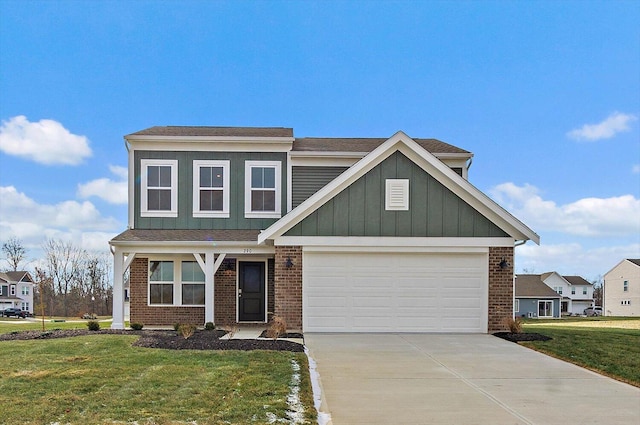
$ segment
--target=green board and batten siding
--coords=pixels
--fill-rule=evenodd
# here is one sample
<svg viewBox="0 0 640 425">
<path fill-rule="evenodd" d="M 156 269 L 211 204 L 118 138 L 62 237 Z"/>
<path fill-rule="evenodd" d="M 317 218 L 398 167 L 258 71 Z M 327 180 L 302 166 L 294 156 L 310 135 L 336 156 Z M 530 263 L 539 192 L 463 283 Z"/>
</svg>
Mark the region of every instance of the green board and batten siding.
<svg viewBox="0 0 640 425">
<path fill-rule="evenodd" d="M 274 218 L 257 218 L 245 219 L 244 212 L 245 160 L 281 161 L 281 212 L 283 216 L 286 212 L 287 173 L 286 158 L 286 153 L 233 152 L 135 151 L 134 165 L 135 185 L 134 207 L 135 211 L 135 228 L 142 229 L 264 229 L 278 220 Z M 178 159 L 178 217 L 174 218 L 140 217 L 140 179 L 141 159 Z M 193 160 L 230 160 L 230 199 L 229 218 L 193 218 Z"/>
<path fill-rule="evenodd" d="M 286 236 L 382 236 L 405 237 L 507 237 L 506 233 L 415 164 L 400 152 L 396 152 L 382 162 L 285 233 Z M 409 179 L 409 200 L 410 206 L 408 211 L 385 211 L 385 179 Z"/>
</svg>

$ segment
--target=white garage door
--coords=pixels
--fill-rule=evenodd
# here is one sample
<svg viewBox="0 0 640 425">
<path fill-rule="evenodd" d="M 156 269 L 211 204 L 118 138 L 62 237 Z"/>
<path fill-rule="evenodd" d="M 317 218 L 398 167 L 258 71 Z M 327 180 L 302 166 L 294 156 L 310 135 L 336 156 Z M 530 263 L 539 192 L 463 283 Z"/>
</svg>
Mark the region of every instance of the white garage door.
<svg viewBox="0 0 640 425">
<path fill-rule="evenodd" d="M 486 254 L 418 253 L 305 252 L 303 259 L 303 326 L 305 332 L 464 332 L 487 333 L 487 322 L 488 271 Z"/>
</svg>

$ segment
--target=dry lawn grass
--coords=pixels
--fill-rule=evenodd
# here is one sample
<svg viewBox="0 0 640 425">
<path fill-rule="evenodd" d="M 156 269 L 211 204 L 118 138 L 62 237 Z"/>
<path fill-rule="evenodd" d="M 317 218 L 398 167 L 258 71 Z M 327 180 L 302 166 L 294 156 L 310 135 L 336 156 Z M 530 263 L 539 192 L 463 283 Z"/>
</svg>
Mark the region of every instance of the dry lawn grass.
<svg viewBox="0 0 640 425">
<path fill-rule="evenodd" d="M 562 320 L 552 321 L 547 321 L 540 323 L 531 322 L 527 323 L 527 326 L 534 326 L 555 327 L 553 326 L 566 327 L 591 328 L 607 328 L 630 329 L 640 330 L 640 320 L 634 319 L 630 319 L 628 320 L 610 320 L 612 321 L 604 320 L 594 321 L 590 320 L 578 321 L 566 321 Z"/>
</svg>

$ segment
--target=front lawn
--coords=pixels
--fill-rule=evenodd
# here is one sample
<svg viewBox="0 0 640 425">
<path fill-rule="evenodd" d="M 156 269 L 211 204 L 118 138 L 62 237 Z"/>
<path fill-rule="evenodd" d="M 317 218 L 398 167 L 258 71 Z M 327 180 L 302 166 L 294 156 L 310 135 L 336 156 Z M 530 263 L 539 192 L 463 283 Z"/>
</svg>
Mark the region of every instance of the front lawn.
<svg viewBox="0 0 640 425">
<path fill-rule="evenodd" d="M 39 317 L 35 320 L 29 319 L 7 318 L 0 318 L 0 334 L 18 331 L 31 330 L 42 331 L 43 325 L 42 321 Z M 61 321 L 54 321 L 50 319 L 45 319 L 44 324 L 45 330 L 48 331 L 59 329 L 87 329 L 87 324 L 88 320 L 83 320 L 74 318 L 69 321 L 62 319 L 57 319 Z M 103 328 L 108 328 L 111 326 L 111 322 L 100 322 L 100 326 Z"/>
<path fill-rule="evenodd" d="M 631 384 L 640 387 L 640 330 L 602 327 L 575 327 L 568 323 L 566 327 L 557 322 L 552 324 L 524 324 L 525 332 L 534 332 L 549 336 L 553 340 L 521 343 L 534 349 Z"/>
<path fill-rule="evenodd" d="M 137 337 L 126 335 L 92 335 L 51 340 L 0 341 L 0 404 L 2 408 L 2 420 L 7 423 L 40 424 L 108 424 L 119 423 L 158 424 L 226 424 L 311 423 L 316 418 L 306 356 L 301 353 L 266 351 L 206 351 L 149 349 L 130 346 Z"/>
</svg>

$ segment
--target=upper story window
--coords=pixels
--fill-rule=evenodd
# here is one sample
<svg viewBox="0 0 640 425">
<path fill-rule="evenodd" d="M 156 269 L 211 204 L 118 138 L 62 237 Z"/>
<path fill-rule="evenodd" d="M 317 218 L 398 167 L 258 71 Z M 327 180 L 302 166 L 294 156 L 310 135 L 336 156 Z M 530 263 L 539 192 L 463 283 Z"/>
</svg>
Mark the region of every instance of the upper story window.
<svg viewBox="0 0 640 425">
<path fill-rule="evenodd" d="M 161 160 L 143 159 L 141 162 L 141 216 L 146 217 L 177 217 L 177 176 L 178 160 Z"/>
<path fill-rule="evenodd" d="M 11 296 L 15 296 L 16 294 L 16 285 L 11 285 L 10 288 L 10 294 Z"/>
<path fill-rule="evenodd" d="M 628 292 L 628 281 L 624 280 L 626 281 L 623 281 L 623 290 L 624 292 Z"/>
<path fill-rule="evenodd" d="M 245 217 L 250 218 L 279 218 L 281 215 L 281 163 L 276 161 L 245 161 Z"/>
<path fill-rule="evenodd" d="M 587 287 L 583 287 L 582 293 L 583 295 L 587 295 Z"/>
<path fill-rule="evenodd" d="M 193 160 L 193 217 L 210 217 L 229 218 L 229 185 L 230 165 L 230 161 L 197 160 Z"/>
<path fill-rule="evenodd" d="M 573 287 L 571 289 L 571 294 L 574 295 L 576 294 L 576 289 L 577 288 Z"/>
<path fill-rule="evenodd" d="M 554 287 L 554 289 L 558 294 L 562 294 L 563 292 L 563 288 L 559 286 L 558 287 Z"/>
<path fill-rule="evenodd" d="M 21 290 L 21 294 L 24 295 L 29 295 L 29 287 L 27 286 L 22 286 Z"/>
</svg>

